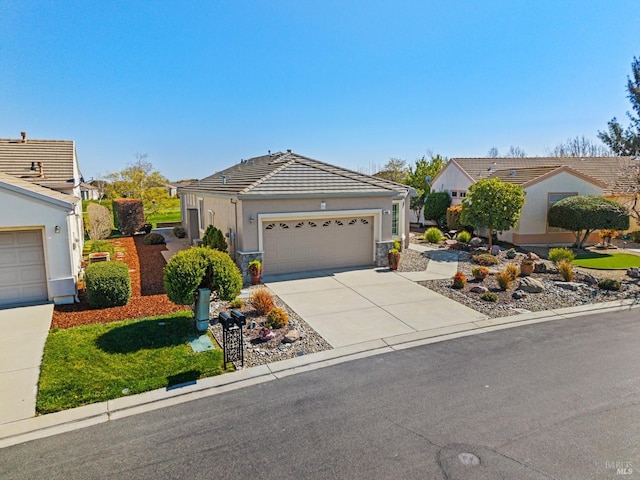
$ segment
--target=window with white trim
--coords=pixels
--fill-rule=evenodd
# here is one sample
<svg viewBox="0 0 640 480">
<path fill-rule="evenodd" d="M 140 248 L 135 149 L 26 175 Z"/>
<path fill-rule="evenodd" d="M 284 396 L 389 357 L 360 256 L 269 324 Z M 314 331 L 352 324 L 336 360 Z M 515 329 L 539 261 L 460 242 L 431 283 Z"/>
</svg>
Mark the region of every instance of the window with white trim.
<svg viewBox="0 0 640 480">
<path fill-rule="evenodd" d="M 547 212 L 552 205 L 565 198 L 578 195 L 577 191 L 576 193 L 548 193 L 548 199 Z M 553 227 L 549 226 L 547 220 L 547 233 L 554 233 L 567 232 L 568 230 L 558 227 Z"/>
<path fill-rule="evenodd" d="M 205 220 L 204 213 L 204 201 L 201 197 L 198 200 L 199 221 L 199 226 L 200 230 L 204 230 L 205 226 L 204 225 Z"/>
<path fill-rule="evenodd" d="M 215 216 L 215 212 L 211 210 L 208 210 L 208 224 L 210 225 L 214 225 Z"/>
<path fill-rule="evenodd" d="M 400 216 L 400 206 L 399 202 L 393 202 L 392 207 L 392 235 L 394 236 L 398 236 L 399 234 Z"/>
</svg>

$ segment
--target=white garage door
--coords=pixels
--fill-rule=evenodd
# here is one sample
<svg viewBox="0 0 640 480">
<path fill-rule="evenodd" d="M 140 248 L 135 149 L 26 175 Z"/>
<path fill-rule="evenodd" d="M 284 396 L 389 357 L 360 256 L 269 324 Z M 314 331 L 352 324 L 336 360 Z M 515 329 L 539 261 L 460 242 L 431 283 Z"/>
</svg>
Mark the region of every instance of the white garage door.
<svg viewBox="0 0 640 480">
<path fill-rule="evenodd" d="M 267 222 L 263 222 L 263 273 L 267 275 L 353 266 L 371 265 L 373 257 L 373 217 L 354 217 L 350 218 L 330 218 Z"/>
<path fill-rule="evenodd" d="M 0 232 L 0 306 L 48 300 L 47 283 L 41 230 L 25 230 L 23 231 Z"/>
</svg>

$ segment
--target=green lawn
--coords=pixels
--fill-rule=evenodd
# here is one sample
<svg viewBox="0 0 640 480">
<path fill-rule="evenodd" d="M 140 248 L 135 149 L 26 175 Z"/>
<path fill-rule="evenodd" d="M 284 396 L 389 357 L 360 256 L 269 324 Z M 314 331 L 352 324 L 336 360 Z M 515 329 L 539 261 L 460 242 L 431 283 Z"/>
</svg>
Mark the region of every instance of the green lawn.
<svg viewBox="0 0 640 480">
<path fill-rule="evenodd" d="M 577 266 L 596 269 L 625 269 L 633 267 L 640 267 L 640 256 L 626 253 L 608 253 L 590 252 L 592 253 L 579 254 L 572 263 Z"/>
<path fill-rule="evenodd" d="M 83 326 L 67 329 L 55 329 L 50 332 L 45 347 L 39 383 L 36 410 L 42 414 L 121 397 L 124 389 L 128 389 L 128 394 L 135 394 L 223 373 L 223 356 L 220 347 L 208 352 L 194 353 L 188 343 L 188 337 L 198 335 L 192 326 L 191 311 L 182 312 L 144 319 Z"/>
</svg>

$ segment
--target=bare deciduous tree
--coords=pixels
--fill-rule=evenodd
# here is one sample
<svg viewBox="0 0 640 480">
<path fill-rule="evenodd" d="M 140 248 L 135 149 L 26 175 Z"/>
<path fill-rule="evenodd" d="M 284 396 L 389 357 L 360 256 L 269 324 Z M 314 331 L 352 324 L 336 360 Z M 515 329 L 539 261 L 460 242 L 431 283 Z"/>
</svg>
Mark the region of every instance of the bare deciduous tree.
<svg viewBox="0 0 640 480">
<path fill-rule="evenodd" d="M 109 209 L 101 205 L 91 203 L 87 205 L 88 226 L 89 238 L 92 240 L 101 240 L 107 238 L 111 234 L 112 228 L 112 218 Z"/>
</svg>

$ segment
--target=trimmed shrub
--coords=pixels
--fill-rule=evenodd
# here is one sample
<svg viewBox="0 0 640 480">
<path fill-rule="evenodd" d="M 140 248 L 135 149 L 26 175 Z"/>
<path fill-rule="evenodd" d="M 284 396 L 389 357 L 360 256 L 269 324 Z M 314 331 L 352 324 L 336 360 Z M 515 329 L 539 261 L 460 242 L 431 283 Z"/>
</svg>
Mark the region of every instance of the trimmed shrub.
<svg viewBox="0 0 640 480">
<path fill-rule="evenodd" d="M 564 281 L 571 282 L 574 278 L 574 274 L 572 266 L 570 262 L 566 260 L 562 260 L 557 263 L 558 270 Z"/>
<path fill-rule="evenodd" d="M 471 234 L 465 230 L 463 230 L 457 234 L 456 238 L 459 242 L 467 244 L 471 239 Z"/>
<path fill-rule="evenodd" d="M 466 285 L 467 281 L 465 274 L 462 272 L 458 271 L 453 277 L 452 287 L 458 289 L 462 289 Z"/>
<path fill-rule="evenodd" d="M 513 263 L 510 263 L 505 266 L 505 270 L 510 276 L 513 282 L 517 279 L 519 272 L 519 266 Z"/>
<path fill-rule="evenodd" d="M 114 224 L 118 230 L 119 229 L 122 234 L 130 236 L 141 229 L 145 222 L 144 217 L 144 210 L 142 201 L 135 199 L 115 199 L 113 202 L 113 208 Z"/>
<path fill-rule="evenodd" d="M 472 267 L 472 276 L 473 276 L 475 280 L 482 281 L 488 277 L 490 272 L 488 268 L 483 266 L 478 266 L 480 267 Z"/>
<path fill-rule="evenodd" d="M 481 294 L 480 297 L 481 300 L 489 302 L 497 302 L 498 298 L 497 294 L 493 292 L 488 291 Z"/>
<path fill-rule="evenodd" d="M 185 238 L 186 236 L 186 230 L 181 226 L 174 226 L 172 230 L 172 233 L 178 238 Z"/>
<path fill-rule="evenodd" d="M 98 240 L 94 241 L 89 241 L 85 242 L 84 249 L 85 254 L 91 253 L 102 252 L 108 252 L 112 258 L 115 254 L 115 248 L 114 244 L 108 241 L 104 240 Z"/>
<path fill-rule="evenodd" d="M 548 253 L 548 257 L 550 261 L 557 265 L 562 261 L 566 261 L 570 263 L 575 259 L 575 255 L 571 249 L 565 248 L 551 248 Z"/>
<path fill-rule="evenodd" d="M 242 285 L 242 278 L 241 273 L 228 254 L 205 247 L 197 247 L 179 252 L 171 258 L 165 267 L 164 274 L 164 283 L 168 298 L 174 303 L 182 305 L 192 305 L 195 300 L 195 294 L 198 288 L 209 288 L 212 292 L 216 292 L 221 300 L 231 300 L 239 295 Z"/>
<path fill-rule="evenodd" d="M 449 230 L 462 230 L 462 225 L 460 221 L 462 208 L 462 205 L 455 205 L 449 207 L 446 212 L 446 220 L 447 226 Z"/>
<path fill-rule="evenodd" d="M 480 254 L 472 256 L 472 261 L 477 264 L 484 266 L 489 266 L 496 265 L 500 262 L 497 257 L 493 255 L 488 253 Z"/>
<path fill-rule="evenodd" d="M 244 302 L 242 299 L 238 298 L 236 298 L 229 303 L 229 307 L 233 309 L 238 309 L 243 307 L 244 306 Z"/>
<path fill-rule="evenodd" d="M 493 276 L 496 280 L 501 291 L 505 291 L 509 289 L 513 281 L 512 277 L 509 271 L 503 269 Z"/>
<path fill-rule="evenodd" d="M 144 238 L 144 244 L 147 245 L 157 245 L 164 244 L 166 243 L 164 238 L 162 234 L 156 233 L 148 233 Z"/>
<path fill-rule="evenodd" d="M 126 305 L 131 297 L 131 281 L 127 265 L 125 263 L 116 261 L 100 262 L 88 265 L 85 270 L 85 284 L 89 306 L 96 308 L 105 308 Z"/>
<path fill-rule="evenodd" d="M 288 324 L 289 318 L 286 312 L 282 309 L 278 307 L 274 307 L 269 311 L 265 325 L 268 328 L 274 329 L 278 329 L 283 327 Z"/>
<path fill-rule="evenodd" d="M 445 226 L 447 210 L 451 203 L 451 198 L 447 192 L 432 192 L 425 195 L 423 210 L 423 216 L 425 220 L 432 220 L 436 222 L 438 226 Z"/>
<path fill-rule="evenodd" d="M 631 240 L 635 243 L 640 243 L 640 230 L 637 230 L 632 232 L 631 231 L 630 236 Z"/>
<path fill-rule="evenodd" d="M 251 295 L 250 299 L 250 303 L 259 315 L 265 315 L 273 309 L 275 305 L 273 297 L 271 293 L 265 288 L 257 288 Z"/>
<path fill-rule="evenodd" d="M 89 203 L 87 206 L 87 214 L 89 238 L 92 240 L 101 240 L 107 238 L 111 235 L 112 227 L 112 217 L 109 209 L 101 205 L 94 203 Z"/>
<path fill-rule="evenodd" d="M 218 229 L 212 225 L 209 225 L 206 230 L 204 235 L 202 239 L 202 246 L 221 251 L 227 253 L 227 244 L 222 231 Z"/>
<path fill-rule="evenodd" d="M 603 279 L 598 282 L 598 285 L 601 290 L 618 291 L 621 289 L 621 285 L 619 281 L 611 279 Z"/>
<path fill-rule="evenodd" d="M 439 229 L 435 227 L 431 227 L 425 231 L 424 236 L 423 234 L 423 239 L 431 243 L 438 243 L 442 241 L 444 237 L 442 233 Z"/>
</svg>

